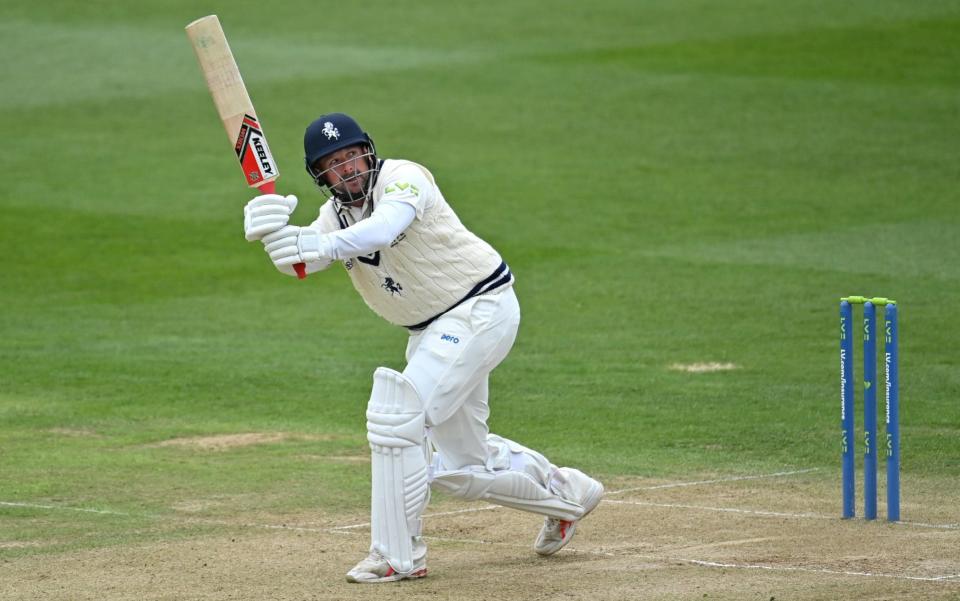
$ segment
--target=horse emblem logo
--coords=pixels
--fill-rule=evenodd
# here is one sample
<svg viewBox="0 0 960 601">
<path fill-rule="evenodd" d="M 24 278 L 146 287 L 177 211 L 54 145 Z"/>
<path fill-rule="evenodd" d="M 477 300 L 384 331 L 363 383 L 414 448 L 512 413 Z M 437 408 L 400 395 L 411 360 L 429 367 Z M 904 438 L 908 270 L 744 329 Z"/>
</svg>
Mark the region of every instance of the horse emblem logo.
<svg viewBox="0 0 960 601">
<path fill-rule="evenodd" d="M 391 277 L 387 277 L 381 285 L 381 287 L 390 292 L 391 296 L 396 295 L 402 295 L 402 287 L 399 282 L 394 281 Z"/>
<path fill-rule="evenodd" d="M 328 140 L 339 139 L 340 135 L 339 131 L 332 122 L 326 121 L 328 122 L 324 122 L 322 132 Z"/>
</svg>

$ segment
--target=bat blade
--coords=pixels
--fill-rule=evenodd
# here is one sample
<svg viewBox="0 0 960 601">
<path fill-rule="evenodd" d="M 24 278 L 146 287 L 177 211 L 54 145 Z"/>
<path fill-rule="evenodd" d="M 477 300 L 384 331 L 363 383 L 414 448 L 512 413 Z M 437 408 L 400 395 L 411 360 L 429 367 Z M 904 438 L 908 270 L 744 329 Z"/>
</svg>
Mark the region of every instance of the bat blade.
<svg viewBox="0 0 960 601">
<path fill-rule="evenodd" d="M 213 100 L 248 185 L 266 193 L 274 193 L 274 182 L 279 176 L 279 170 L 271 152 L 264 133 L 217 15 L 210 15 L 196 20 L 187 25 L 185 29 L 193 47 Z M 306 277 L 305 266 L 300 262 L 294 266 L 298 276 L 302 279 Z"/>
<path fill-rule="evenodd" d="M 186 31 L 194 49 L 209 90 L 228 137 L 234 148 L 248 185 L 258 187 L 277 178 L 279 173 L 253 105 L 217 15 L 209 15 L 186 25 Z"/>
</svg>

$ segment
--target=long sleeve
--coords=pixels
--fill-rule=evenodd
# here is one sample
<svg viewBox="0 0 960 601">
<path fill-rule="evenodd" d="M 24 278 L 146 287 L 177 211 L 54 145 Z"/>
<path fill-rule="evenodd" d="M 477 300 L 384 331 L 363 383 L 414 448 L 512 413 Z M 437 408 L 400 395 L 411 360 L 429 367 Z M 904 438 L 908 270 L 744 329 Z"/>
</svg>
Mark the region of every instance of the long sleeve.
<svg viewBox="0 0 960 601">
<path fill-rule="evenodd" d="M 397 200 L 385 200 L 380 202 L 370 217 L 342 230 L 331 232 L 325 236 L 325 243 L 329 245 L 325 250 L 325 254 L 333 259 L 338 260 L 367 255 L 386 247 L 412 223 L 416 216 L 416 209 L 411 204 Z"/>
</svg>

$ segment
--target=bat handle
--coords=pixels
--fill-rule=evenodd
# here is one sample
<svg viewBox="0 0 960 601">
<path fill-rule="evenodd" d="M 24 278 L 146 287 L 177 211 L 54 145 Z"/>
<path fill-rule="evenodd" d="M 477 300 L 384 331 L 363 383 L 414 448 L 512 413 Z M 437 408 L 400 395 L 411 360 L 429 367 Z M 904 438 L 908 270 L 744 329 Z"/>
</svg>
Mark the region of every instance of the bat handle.
<svg viewBox="0 0 960 601">
<path fill-rule="evenodd" d="M 293 265 L 293 267 L 299 280 L 305 279 L 307 276 L 305 263 L 297 263 Z M 258 188 L 262 193 L 269 194 L 275 194 L 275 181 L 269 181 L 259 186 Z"/>
</svg>

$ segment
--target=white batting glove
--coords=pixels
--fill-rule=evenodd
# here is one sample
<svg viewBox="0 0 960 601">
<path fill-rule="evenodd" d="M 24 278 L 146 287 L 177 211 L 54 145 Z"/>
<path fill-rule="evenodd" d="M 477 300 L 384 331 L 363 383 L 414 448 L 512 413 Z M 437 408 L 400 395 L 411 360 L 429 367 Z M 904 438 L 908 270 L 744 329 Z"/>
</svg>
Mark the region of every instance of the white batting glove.
<svg viewBox="0 0 960 601">
<path fill-rule="evenodd" d="M 293 195 L 283 196 L 275 194 L 264 194 L 256 197 L 248 202 L 244 208 L 244 226 L 245 238 L 249 241 L 260 240 L 263 236 L 277 231 L 286 226 L 292 213 L 295 209 L 298 203 L 297 197 Z"/>
<path fill-rule="evenodd" d="M 321 262 L 328 264 L 333 261 L 330 252 L 332 244 L 329 239 L 314 228 L 288 225 L 277 231 L 263 237 L 262 242 L 274 265 L 279 268 L 297 263 L 310 263 Z"/>
</svg>

